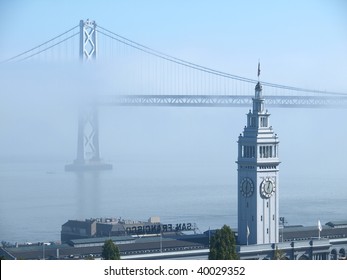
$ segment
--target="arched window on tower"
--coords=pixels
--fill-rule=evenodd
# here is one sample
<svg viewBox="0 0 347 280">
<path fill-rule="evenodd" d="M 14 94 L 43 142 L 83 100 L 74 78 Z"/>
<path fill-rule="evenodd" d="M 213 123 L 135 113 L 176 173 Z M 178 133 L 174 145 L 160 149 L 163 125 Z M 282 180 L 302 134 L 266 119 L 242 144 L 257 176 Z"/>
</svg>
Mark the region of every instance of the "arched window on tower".
<svg viewBox="0 0 347 280">
<path fill-rule="evenodd" d="M 256 118 L 255 117 L 251 117 L 250 122 L 250 126 L 252 127 L 256 127 Z"/>
<path fill-rule="evenodd" d="M 262 158 L 270 158 L 275 157 L 275 150 L 273 146 L 260 146 L 259 149 L 259 157 Z"/>
<path fill-rule="evenodd" d="M 260 127 L 268 127 L 268 118 L 266 117 L 260 117 Z"/>
<path fill-rule="evenodd" d="M 251 146 L 245 145 L 243 146 L 242 147 L 242 157 L 245 158 L 255 158 L 255 146 Z"/>
<path fill-rule="evenodd" d="M 264 156 L 264 147 L 262 146 L 260 146 L 260 157 L 263 158 Z"/>
</svg>

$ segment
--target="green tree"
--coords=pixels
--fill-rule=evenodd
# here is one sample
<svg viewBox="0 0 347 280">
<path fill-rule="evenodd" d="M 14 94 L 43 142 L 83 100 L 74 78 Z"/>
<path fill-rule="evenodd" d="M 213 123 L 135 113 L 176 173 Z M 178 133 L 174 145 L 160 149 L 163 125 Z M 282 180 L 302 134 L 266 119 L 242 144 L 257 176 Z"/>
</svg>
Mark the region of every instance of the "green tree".
<svg viewBox="0 0 347 280">
<path fill-rule="evenodd" d="M 235 236 L 233 232 L 229 226 L 225 225 L 221 228 L 221 229 L 216 231 L 214 235 L 212 236 L 210 244 L 209 260 L 231 260 L 238 259 L 238 256 L 236 252 L 236 243 Z"/>
<path fill-rule="evenodd" d="M 112 240 L 106 240 L 102 248 L 102 253 L 101 255 L 103 259 L 108 260 L 120 260 L 120 253 L 118 247 L 114 244 Z"/>
</svg>

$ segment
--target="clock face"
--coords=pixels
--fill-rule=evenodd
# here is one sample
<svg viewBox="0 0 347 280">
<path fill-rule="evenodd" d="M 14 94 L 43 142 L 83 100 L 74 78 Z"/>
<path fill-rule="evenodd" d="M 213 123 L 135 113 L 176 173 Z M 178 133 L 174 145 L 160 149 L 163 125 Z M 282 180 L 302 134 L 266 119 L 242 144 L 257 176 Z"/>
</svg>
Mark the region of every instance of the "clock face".
<svg viewBox="0 0 347 280">
<path fill-rule="evenodd" d="M 240 192 L 241 190 L 242 195 L 246 197 L 250 197 L 253 193 L 254 189 L 254 185 L 252 180 L 249 178 L 244 178 L 241 183 Z"/>
<path fill-rule="evenodd" d="M 275 185 L 272 179 L 268 178 L 267 178 L 263 180 L 260 187 L 261 189 L 261 194 L 266 198 L 268 198 L 272 196 L 272 195 L 275 191 Z"/>
</svg>

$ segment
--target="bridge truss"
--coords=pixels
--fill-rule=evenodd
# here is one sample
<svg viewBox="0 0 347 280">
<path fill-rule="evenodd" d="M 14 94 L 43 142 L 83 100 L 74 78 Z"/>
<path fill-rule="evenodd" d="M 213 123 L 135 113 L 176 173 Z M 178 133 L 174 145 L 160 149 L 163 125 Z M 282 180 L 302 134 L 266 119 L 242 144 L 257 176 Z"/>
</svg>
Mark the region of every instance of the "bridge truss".
<svg viewBox="0 0 347 280">
<path fill-rule="evenodd" d="M 107 96 L 100 96 L 98 103 L 98 105 L 105 106 L 165 106 L 188 107 L 251 107 L 253 95 L 246 96 L 234 95 L 109 95 Z M 347 96 L 273 96 L 265 96 L 266 104 L 269 107 L 305 108 L 347 108 Z"/>
</svg>

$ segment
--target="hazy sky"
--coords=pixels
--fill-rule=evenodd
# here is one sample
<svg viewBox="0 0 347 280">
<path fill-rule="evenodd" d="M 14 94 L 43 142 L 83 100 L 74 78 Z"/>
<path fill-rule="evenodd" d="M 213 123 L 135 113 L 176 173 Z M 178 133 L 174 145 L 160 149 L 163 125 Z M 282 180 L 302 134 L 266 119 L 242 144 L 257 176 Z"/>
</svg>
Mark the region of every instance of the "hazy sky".
<svg viewBox="0 0 347 280">
<path fill-rule="evenodd" d="M 278 83 L 325 90 L 346 91 L 345 79 L 347 71 L 347 4 L 344 0 L 270 1 L 236 1 L 224 0 L 161 1 L 157 0 L 139 1 L 76 1 L 62 0 L 58 1 L 42 0 L 31 1 L 11 0 L 2 0 L 0 4 L 0 17 L 1 29 L 0 60 L 5 59 L 28 49 L 63 32 L 69 28 L 78 24 L 80 19 L 92 19 L 105 28 L 145 45 L 183 59 L 237 75 L 255 78 L 255 70 L 258 59 L 262 60 L 262 80 Z"/>
<path fill-rule="evenodd" d="M 262 66 L 262 80 L 286 85 L 332 91 L 347 92 L 347 2 L 342 0 L 317 1 L 176 1 L 32 1 L 6 0 L 0 2 L 0 18 L 1 28 L 0 61 L 34 47 L 78 24 L 80 19 L 92 19 L 102 26 L 137 42 L 171 55 L 202 65 L 233 74 L 254 79 L 259 58 Z M 102 156 L 107 159 L 118 155 L 157 156 L 162 158 L 197 157 L 208 163 L 214 161 L 227 161 L 235 172 L 237 137 L 246 123 L 247 108 L 117 108 L 107 107 L 100 112 L 100 139 Z M 77 121 L 76 98 L 92 90 L 75 68 L 54 67 L 48 72 L 25 65 L 15 72 L 1 68 L 0 98 L 1 156 L 24 155 L 50 155 L 59 156 L 68 162 L 74 159 L 76 151 Z M 347 150 L 345 144 L 347 133 L 345 124 L 346 110 L 282 109 L 270 109 L 272 124 L 281 141 L 281 157 L 283 169 L 292 170 L 310 167 L 311 171 L 318 167 L 333 172 L 344 172 Z"/>
</svg>

